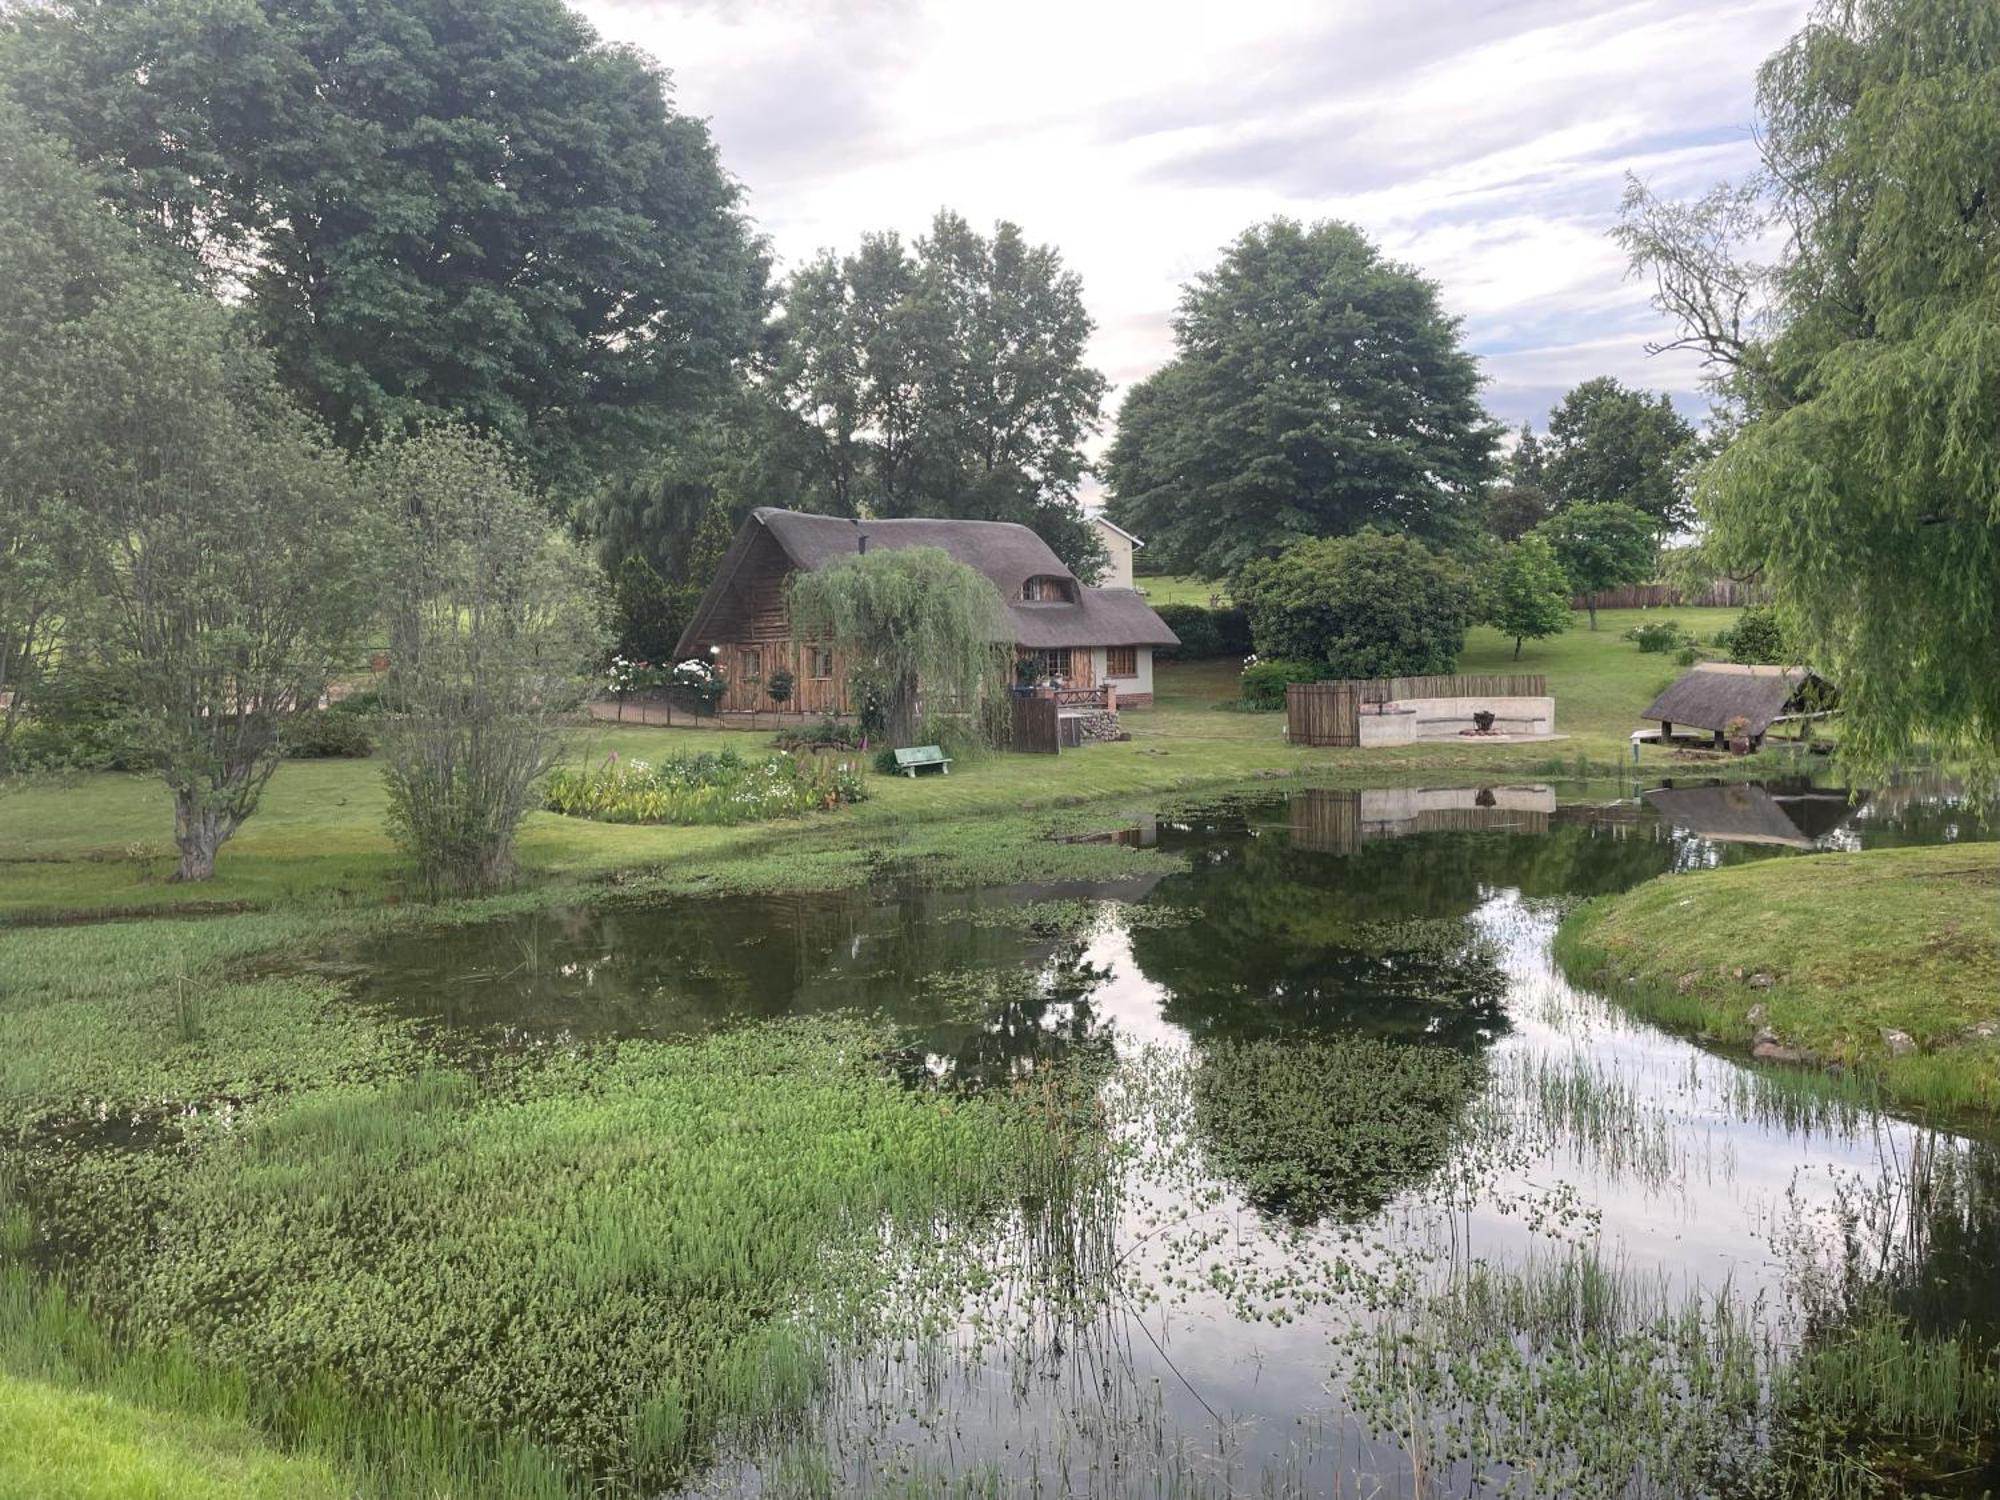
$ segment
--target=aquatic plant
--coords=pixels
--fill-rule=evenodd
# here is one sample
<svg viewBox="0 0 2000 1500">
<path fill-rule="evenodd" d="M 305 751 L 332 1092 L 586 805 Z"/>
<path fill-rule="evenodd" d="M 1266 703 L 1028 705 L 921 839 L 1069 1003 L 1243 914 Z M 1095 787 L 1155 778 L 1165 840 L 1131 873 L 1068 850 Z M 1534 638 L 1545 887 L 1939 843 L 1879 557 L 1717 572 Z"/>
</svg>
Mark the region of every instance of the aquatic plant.
<svg viewBox="0 0 2000 1500">
<path fill-rule="evenodd" d="M 1194 1128 L 1211 1163 L 1263 1209 L 1306 1224 L 1328 1216 L 1363 1217 L 1440 1165 L 1453 1143 L 1455 1127 L 1485 1076 L 1480 1059 L 1445 1047 L 1391 1043 L 1367 1037 L 1316 1038 L 1302 1035 L 1203 1043 L 1192 1081 Z"/>
<path fill-rule="evenodd" d="M 631 1043 L 598 1052 L 546 1055 L 486 1089 L 461 1072 L 432 1070 L 384 1083 L 328 1087 L 266 1106 L 238 1129 L 205 1131 L 184 1168 L 109 1176 L 62 1202 L 73 1215 L 97 1209 L 98 1223 L 62 1226 L 94 1242 L 83 1280 L 97 1306 L 145 1343 L 182 1342 L 202 1363 L 285 1382 L 284 1371 L 322 1370 L 343 1399 L 414 1412 L 448 1412 L 475 1430 L 507 1431 L 620 1488 L 658 1487 L 701 1459 L 724 1434 L 740 1438 L 802 1418 L 847 1322 L 875 1304 L 890 1272 L 881 1256 L 885 1228 L 934 1226 L 987 1213 L 1014 1194 L 1066 1205 L 1084 1140 L 1066 1139 L 1053 1179 L 1037 1141 L 1050 1112 L 1007 1093 L 970 1098 L 905 1091 L 873 1061 L 885 1038 L 856 1022 L 767 1026 L 686 1046 Z M 151 1231 L 105 1233 L 107 1218 Z"/>
</svg>

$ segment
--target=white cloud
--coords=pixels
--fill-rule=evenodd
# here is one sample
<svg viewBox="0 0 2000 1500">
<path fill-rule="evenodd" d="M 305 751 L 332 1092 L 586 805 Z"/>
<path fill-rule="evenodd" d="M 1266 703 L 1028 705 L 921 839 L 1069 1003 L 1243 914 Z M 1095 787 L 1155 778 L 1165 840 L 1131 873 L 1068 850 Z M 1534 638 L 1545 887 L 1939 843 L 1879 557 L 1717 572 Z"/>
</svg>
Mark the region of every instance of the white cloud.
<svg viewBox="0 0 2000 1500">
<path fill-rule="evenodd" d="M 1628 169 L 1671 191 L 1690 191 L 1749 166 L 1754 66 L 1803 22 L 1808 0 L 1495 0 L 1235 0 L 1025 0 L 999 7 L 944 0 L 878 0 L 829 8 L 794 0 L 583 0 L 605 35 L 646 49 L 672 70 L 679 107 L 711 120 L 726 166 L 748 185 L 750 209 L 785 265 L 879 227 L 918 233 L 942 205 L 984 224 L 1003 216 L 1063 250 L 1099 324 L 1092 357 L 1122 387 L 1171 354 L 1170 318 L 1181 285 L 1244 227 L 1274 215 L 1348 218 L 1438 281 L 1489 372 L 1488 405 L 1507 422 L 1541 415 L 1567 382 L 1605 372 L 1694 399 L 1695 381 L 1685 365 L 1646 360 L 1643 344 L 1664 331 L 1606 235 Z"/>
</svg>

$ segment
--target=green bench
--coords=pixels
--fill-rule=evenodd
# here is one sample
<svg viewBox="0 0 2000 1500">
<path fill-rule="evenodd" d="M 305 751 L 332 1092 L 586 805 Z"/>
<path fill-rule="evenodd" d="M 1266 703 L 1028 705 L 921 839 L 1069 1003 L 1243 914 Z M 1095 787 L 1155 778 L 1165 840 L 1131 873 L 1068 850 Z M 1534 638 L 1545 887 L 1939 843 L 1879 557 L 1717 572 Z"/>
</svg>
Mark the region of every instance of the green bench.
<svg viewBox="0 0 2000 1500">
<path fill-rule="evenodd" d="M 897 769 L 913 779 L 921 768 L 936 767 L 943 775 L 948 775 L 951 761 L 937 745 L 897 748 L 894 752 Z"/>
</svg>

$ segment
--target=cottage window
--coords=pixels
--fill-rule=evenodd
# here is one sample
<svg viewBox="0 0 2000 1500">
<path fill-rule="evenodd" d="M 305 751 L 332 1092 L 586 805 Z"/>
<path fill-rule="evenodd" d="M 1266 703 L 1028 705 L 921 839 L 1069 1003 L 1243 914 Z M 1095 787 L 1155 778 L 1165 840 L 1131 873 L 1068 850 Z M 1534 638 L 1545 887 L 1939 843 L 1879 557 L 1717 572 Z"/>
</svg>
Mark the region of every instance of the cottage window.
<svg viewBox="0 0 2000 1500">
<path fill-rule="evenodd" d="M 1071 648 L 1046 648 L 1029 653 L 1029 659 L 1035 663 L 1037 677 L 1041 680 L 1057 678 L 1067 680 L 1071 674 Z"/>
<path fill-rule="evenodd" d="M 1024 583 L 1022 597 L 1025 602 L 1065 602 L 1071 598 L 1067 580 L 1055 576 L 1042 575 L 1028 578 Z"/>
<path fill-rule="evenodd" d="M 1137 659 L 1136 646 L 1108 647 L 1106 654 L 1106 676 L 1116 678 L 1131 678 L 1137 676 Z"/>
<path fill-rule="evenodd" d="M 833 654 L 830 648 L 816 646 L 809 649 L 809 677 L 813 680 L 829 680 L 834 676 Z"/>
<path fill-rule="evenodd" d="M 740 679 L 746 682 L 761 681 L 761 648 L 744 648 L 740 654 Z"/>
</svg>

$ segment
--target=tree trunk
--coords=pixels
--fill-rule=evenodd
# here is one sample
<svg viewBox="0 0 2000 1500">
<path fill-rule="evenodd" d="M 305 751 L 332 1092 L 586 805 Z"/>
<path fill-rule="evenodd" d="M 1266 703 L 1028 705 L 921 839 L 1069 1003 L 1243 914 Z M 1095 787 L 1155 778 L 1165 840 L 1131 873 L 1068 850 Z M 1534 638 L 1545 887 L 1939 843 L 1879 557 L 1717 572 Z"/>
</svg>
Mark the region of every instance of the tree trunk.
<svg viewBox="0 0 2000 1500">
<path fill-rule="evenodd" d="M 180 789 L 175 791 L 175 840 L 181 856 L 172 879 L 178 883 L 206 880 L 213 877 L 217 852 L 230 833 L 225 817 L 215 809 L 204 804 L 192 790 Z"/>
<path fill-rule="evenodd" d="M 1513 659 L 1518 661 L 1522 647 L 1522 637 L 1518 636 L 1515 639 L 1515 645 L 1513 653 Z"/>
<path fill-rule="evenodd" d="M 1597 602 L 1595 592 L 1586 594 L 1586 602 L 1589 624 L 1588 628 L 1592 631 L 1596 631 L 1598 627 L 1597 618 Z"/>
<path fill-rule="evenodd" d="M 885 742 L 890 748 L 908 747 L 914 743 L 918 730 L 918 685 L 914 677 L 905 675 L 896 681 L 885 715 L 884 734 Z"/>
</svg>

